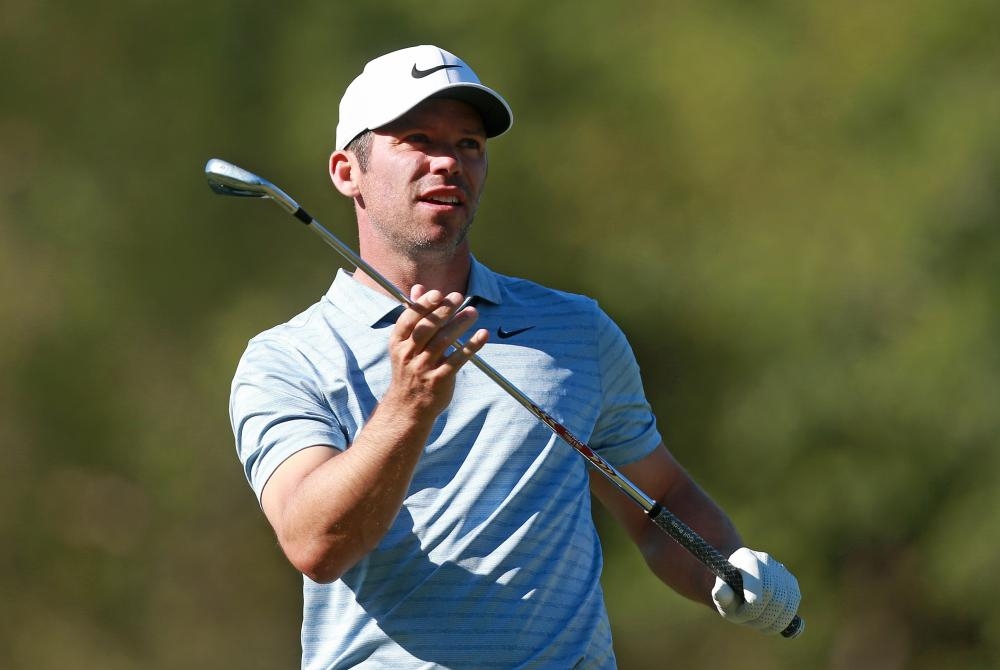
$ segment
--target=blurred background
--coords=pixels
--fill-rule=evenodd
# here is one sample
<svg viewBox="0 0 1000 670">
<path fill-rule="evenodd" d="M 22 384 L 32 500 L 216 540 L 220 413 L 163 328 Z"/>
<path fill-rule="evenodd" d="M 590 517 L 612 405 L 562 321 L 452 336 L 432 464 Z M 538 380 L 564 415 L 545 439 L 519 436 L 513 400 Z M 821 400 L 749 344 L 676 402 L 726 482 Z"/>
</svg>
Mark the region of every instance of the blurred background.
<svg viewBox="0 0 1000 670">
<path fill-rule="evenodd" d="M 367 60 L 391 49 L 432 42 L 459 54 L 508 99 L 517 115 L 513 131 L 491 143 L 491 180 L 472 237 L 478 257 L 494 269 L 596 297 L 632 340 L 667 444 L 735 520 L 750 545 L 778 555 L 801 579 L 808 633 L 794 643 L 745 632 L 658 585 L 621 534 L 596 512 L 606 543 L 605 582 L 621 668 L 987 669 L 1000 666 L 1000 485 L 1000 4 L 984 0 L 631 2 L 378 3 L 41 0 L 0 3 L 0 597 L 0 668 L 292 668 L 299 663 L 300 579 L 282 557 L 237 463 L 226 409 L 231 376 L 248 338 L 298 312 L 325 292 L 340 258 L 274 206 L 214 197 L 204 183 L 204 161 L 221 156 L 275 181 L 353 246 L 354 216 L 325 175 L 340 93 Z"/>
</svg>

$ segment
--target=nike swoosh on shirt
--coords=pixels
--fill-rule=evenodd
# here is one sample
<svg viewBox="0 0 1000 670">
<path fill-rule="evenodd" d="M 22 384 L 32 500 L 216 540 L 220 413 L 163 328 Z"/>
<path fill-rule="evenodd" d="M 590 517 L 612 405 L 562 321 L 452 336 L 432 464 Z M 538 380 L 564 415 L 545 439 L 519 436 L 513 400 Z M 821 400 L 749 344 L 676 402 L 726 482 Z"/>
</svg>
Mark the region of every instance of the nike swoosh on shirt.
<svg viewBox="0 0 1000 670">
<path fill-rule="evenodd" d="M 411 71 L 411 76 L 416 79 L 423 78 L 440 70 L 452 68 L 450 69 L 460 68 L 462 65 L 452 64 L 446 64 L 433 67 L 425 70 L 419 70 L 415 63 Z"/>
<path fill-rule="evenodd" d="M 523 328 L 511 330 L 506 330 L 502 327 L 498 327 L 496 332 L 498 336 L 502 339 L 506 339 L 517 335 L 530 330 L 536 326 L 529 326 Z"/>
</svg>

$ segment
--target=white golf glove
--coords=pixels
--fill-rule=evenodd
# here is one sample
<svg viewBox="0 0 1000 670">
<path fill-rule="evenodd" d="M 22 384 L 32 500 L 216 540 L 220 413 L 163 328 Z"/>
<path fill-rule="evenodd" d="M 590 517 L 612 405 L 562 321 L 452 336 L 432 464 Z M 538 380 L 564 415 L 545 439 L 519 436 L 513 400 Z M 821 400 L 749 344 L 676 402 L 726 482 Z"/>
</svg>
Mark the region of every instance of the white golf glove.
<svg viewBox="0 0 1000 670">
<path fill-rule="evenodd" d="M 766 554 L 743 547 L 732 554 L 728 560 L 742 572 L 744 591 L 744 602 L 739 603 L 732 588 L 721 579 L 717 577 L 712 593 L 715 605 L 722 617 L 732 622 L 748 626 L 765 634 L 776 634 L 782 632 L 791 622 L 797 612 L 801 597 L 797 580 L 783 565 Z"/>
</svg>

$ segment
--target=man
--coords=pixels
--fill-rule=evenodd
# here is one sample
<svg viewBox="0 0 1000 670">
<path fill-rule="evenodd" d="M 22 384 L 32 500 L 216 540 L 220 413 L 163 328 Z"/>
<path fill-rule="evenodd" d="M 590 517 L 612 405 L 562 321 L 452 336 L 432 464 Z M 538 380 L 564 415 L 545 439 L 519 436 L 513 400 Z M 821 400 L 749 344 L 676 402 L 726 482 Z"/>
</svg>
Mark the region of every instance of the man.
<svg viewBox="0 0 1000 670">
<path fill-rule="evenodd" d="M 289 322 L 251 339 L 232 384 L 231 417 L 244 470 L 289 561 L 304 574 L 303 668 L 610 668 L 616 665 L 600 583 L 601 553 L 590 510 L 590 492 L 613 512 L 660 579 L 688 598 L 716 606 L 724 617 L 774 634 L 788 625 L 800 602 L 797 582 L 778 562 L 746 548 L 726 516 L 691 479 L 663 445 L 625 336 L 592 300 L 494 273 L 471 256 L 468 235 L 487 175 L 486 141 L 510 129 L 513 117 L 507 102 L 452 53 L 427 45 L 393 52 L 370 62 L 344 93 L 329 172 L 336 189 L 355 205 L 361 256 L 412 298 L 417 307 L 403 309 L 362 272 L 340 272 L 323 299 Z M 683 519 L 746 572 L 747 602 L 739 605 L 730 590 L 648 520 L 641 509 L 588 467 L 584 460 L 480 372 L 464 365 L 476 352 L 641 488 Z"/>
</svg>

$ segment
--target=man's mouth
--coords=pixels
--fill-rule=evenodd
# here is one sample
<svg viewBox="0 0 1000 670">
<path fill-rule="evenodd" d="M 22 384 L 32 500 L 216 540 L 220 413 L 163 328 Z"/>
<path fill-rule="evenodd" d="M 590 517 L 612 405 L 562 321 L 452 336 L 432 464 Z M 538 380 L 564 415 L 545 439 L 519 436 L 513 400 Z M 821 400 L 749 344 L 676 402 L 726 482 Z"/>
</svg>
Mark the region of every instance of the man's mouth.
<svg viewBox="0 0 1000 670">
<path fill-rule="evenodd" d="M 434 205 L 453 207 L 459 207 L 464 205 L 465 198 L 461 188 L 454 186 L 447 186 L 443 187 L 430 188 L 421 193 L 418 199 L 422 202 Z"/>
<path fill-rule="evenodd" d="M 421 198 L 422 201 L 434 204 L 449 205 L 455 206 L 461 204 L 461 200 L 457 197 L 453 196 L 429 196 Z"/>
</svg>

